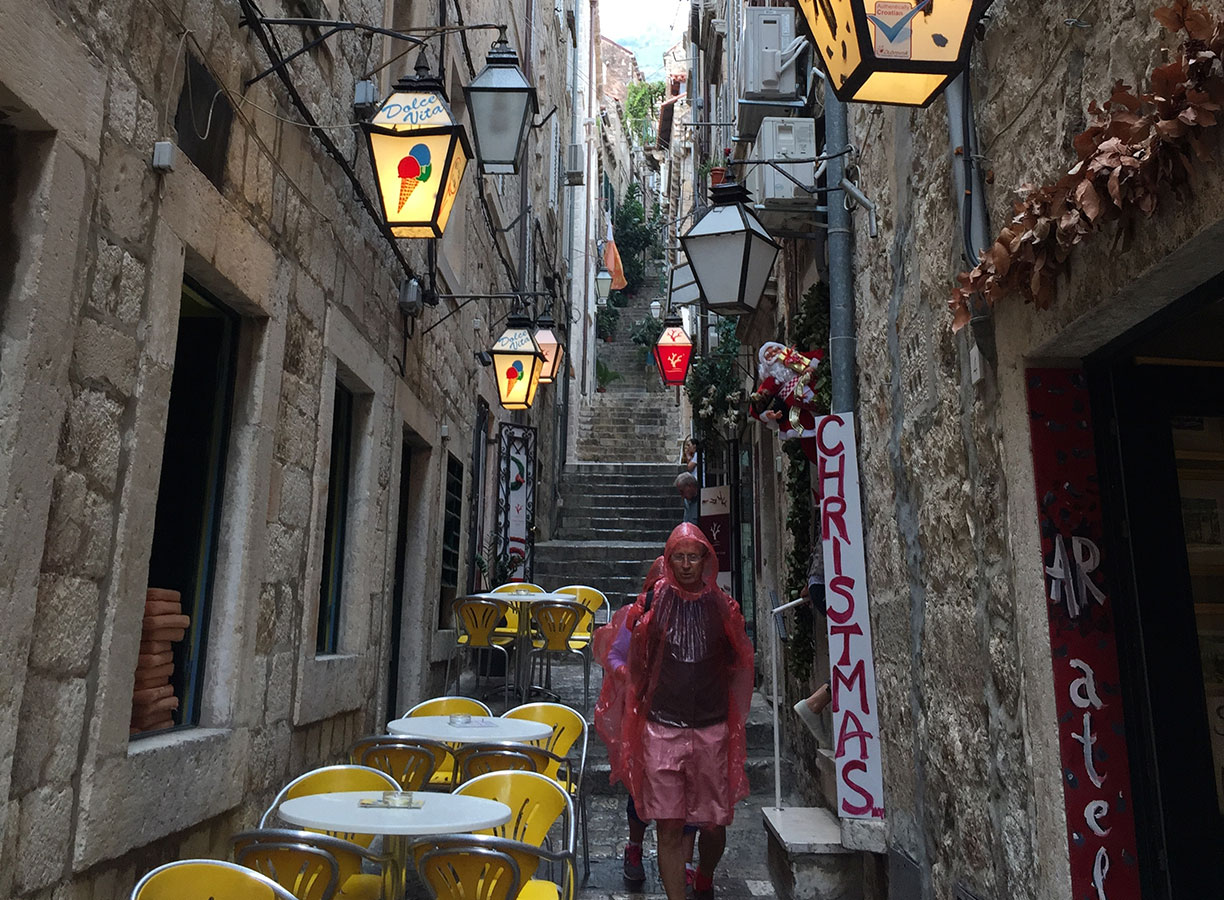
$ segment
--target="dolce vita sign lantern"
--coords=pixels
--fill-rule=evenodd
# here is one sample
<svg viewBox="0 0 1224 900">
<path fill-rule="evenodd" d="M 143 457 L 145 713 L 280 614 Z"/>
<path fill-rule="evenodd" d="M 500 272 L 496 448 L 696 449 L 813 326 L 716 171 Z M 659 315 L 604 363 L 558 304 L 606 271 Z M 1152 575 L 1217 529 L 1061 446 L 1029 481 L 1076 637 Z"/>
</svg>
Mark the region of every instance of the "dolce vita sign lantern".
<svg viewBox="0 0 1224 900">
<path fill-rule="evenodd" d="M 681 318 L 673 313 L 664 320 L 664 329 L 654 349 L 654 354 L 663 383 L 668 386 L 678 386 L 684 384 L 689 366 L 693 349 L 692 341 L 683 328 Z"/>
<path fill-rule="evenodd" d="M 449 106 L 441 80 L 431 75 L 423 53 L 417 63 L 415 77 L 402 77 L 371 122 L 361 124 L 366 134 L 384 217 L 394 236 L 400 238 L 438 238 L 443 235 L 456 198 L 460 182 L 472 154 L 465 130 L 456 121 Z"/>
<path fill-rule="evenodd" d="M 534 400 L 546 359 L 532 333 L 532 322 L 526 315 L 516 314 L 509 317 L 506 329 L 490 351 L 497 380 L 499 401 L 506 410 L 525 410 L 530 408 Z"/>
<path fill-rule="evenodd" d="M 992 0 L 798 0 L 812 31 L 817 52 L 838 98 L 843 101 L 926 107 L 966 67 L 973 30 Z"/>
</svg>

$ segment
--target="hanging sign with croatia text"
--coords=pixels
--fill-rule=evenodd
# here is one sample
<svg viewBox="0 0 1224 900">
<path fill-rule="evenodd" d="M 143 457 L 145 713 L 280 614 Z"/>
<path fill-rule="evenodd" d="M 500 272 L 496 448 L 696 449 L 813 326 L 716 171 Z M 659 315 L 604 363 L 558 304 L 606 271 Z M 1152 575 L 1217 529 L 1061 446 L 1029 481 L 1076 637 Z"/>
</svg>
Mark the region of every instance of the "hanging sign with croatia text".
<svg viewBox="0 0 1224 900">
<path fill-rule="evenodd" d="M 1104 527 L 1088 391 L 1084 374 L 1079 369 L 1030 369 L 1026 371 L 1035 480 L 1041 536 L 1054 683 L 1072 890 L 1070 897 L 1097 900 L 1139 900 L 1140 890 L 1112 598 L 1108 595 L 1105 574 L 1112 562 L 1103 543 Z"/>
<path fill-rule="evenodd" d="M 859 481 L 853 414 L 845 413 L 822 417 L 816 422 L 815 435 L 820 503 L 820 521 L 826 582 L 827 617 L 837 784 L 837 813 L 843 818 L 883 818 L 884 810 L 875 673 L 868 602 Z"/>
</svg>

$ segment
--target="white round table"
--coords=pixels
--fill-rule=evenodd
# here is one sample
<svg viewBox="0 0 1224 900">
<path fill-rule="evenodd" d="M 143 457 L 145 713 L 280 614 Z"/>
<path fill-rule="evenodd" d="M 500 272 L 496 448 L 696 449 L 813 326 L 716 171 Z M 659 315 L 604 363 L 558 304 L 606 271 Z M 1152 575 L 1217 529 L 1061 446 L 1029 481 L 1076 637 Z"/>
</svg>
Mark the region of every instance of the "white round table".
<svg viewBox="0 0 1224 900">
<path fill-rule="evenodd" d="M 552 727 L 545 723 L 521 719 L 478 716 L 472 716 L 470 723 L 463 725 L 451 725 L 449 716 L 413 716 L 394 720 L 388 723 L 388 730 L 391 734 L 456 744 L 483 742 L 527 742 L 545 739 L 552 734 Z"/>
<path fill-rule="evenodd" d="M 461 833 L 502 825 L 510 819 L 510 808 L 501 802 L 478 797 L 444 793 L 414 792 L 413 798 L 424 802 L 420 808 L 373 808 L 359 806 L 362 799 L 381 799 L 383 791 L 362 791 L 313 794 L 284 801 L 277 810 L 279 817 L 294 825 L 331 832 L 404 836 Z"/>
</svg>

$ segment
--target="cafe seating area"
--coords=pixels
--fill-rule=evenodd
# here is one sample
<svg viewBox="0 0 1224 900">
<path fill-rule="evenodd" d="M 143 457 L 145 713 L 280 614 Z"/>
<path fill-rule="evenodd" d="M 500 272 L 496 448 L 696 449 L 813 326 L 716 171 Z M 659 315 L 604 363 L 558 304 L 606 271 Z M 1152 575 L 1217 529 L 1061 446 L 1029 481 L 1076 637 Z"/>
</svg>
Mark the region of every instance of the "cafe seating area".
<svg viewBox="0 0 1224 900">
<path fill-rule="evenodd" d="M 588 709 L 591 633 L 609 614 L 606 598 L 597 590 L 574 584 L 554 592 L 517 584 L 454 601 L 459 634 L 451 663 L 461 664 L 460 655 L 479 648 L 503 653 L 507 675 L 494 692 L 508 707 L 512 695 L 527 701 L 537 692 L 550 693 L 551 667 L 569 660 L 584 667 L 582 709 L 559 702 L 523 702 L 498 716 L 479 698 L 450 694 L 422 701 L 387 723 L 385 733 L 361 737 L 349 748 L 349 762 L 305 771 L 283 786 L 254 827 L 231 837 L 232 861 L 182 860 L 154 868 L 135 886 L 131 900 L 261 898 L 269 900 L 384 900 L 426 896 L 439 900 L 573 900 L 578 885 L 577 852 L 581 834 L 585 878 L 591 874 L 584 783 L 590 727 L 582 711 Z"/>
</svg>

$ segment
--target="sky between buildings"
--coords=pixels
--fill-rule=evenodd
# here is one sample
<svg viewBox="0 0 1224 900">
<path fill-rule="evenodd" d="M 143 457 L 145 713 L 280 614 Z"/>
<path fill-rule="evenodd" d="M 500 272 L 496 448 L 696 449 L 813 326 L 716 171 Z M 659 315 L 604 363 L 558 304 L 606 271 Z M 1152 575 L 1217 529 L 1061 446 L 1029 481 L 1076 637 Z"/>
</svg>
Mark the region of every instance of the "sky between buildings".
<svg viewBox="0 0 1224 900">
<path fill-rule="evenodd" d="M 649 80 L 657 80 L 663 76 L 663 53 L 680 39 L 687 23 L 690 5 L 689 0 L 612 0 L 600 4 L 601 34 L 634 51 L 644 76 Z"/>
</svg>

